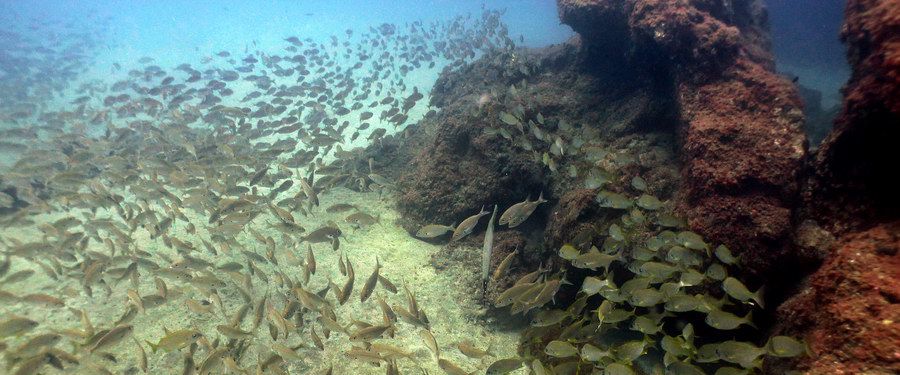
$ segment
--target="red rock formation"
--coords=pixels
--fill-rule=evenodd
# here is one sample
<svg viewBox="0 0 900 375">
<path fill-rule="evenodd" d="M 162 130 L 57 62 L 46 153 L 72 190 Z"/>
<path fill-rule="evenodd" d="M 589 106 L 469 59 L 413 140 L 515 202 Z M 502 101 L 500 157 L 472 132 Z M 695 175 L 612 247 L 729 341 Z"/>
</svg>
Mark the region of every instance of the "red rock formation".
<svg viewBox="0 0 900 375">
<path fill-rule="evenodd" d="M 849 0 L 842 37 L 848 48 L 848 58 L 854 72 L 845 89 L 845 100 L 833 132 L 824 141 L 812 164 L 812 175 L 804 191 L 804 207 L 801 217 L 815 221 L 838 236 L 836 250 L 826 254 L 825 264 L 810 277 L 803 289 L 779 308 L 777 332 L 802 336 L 811 344 L 812 356 L 802 359 L 798 365 L 814 374 L 900 373 L 900 227 L 900 197 L 895 183 L 898 158 L 895 145 L 900 137 L 900 0 Z"/>
<path fill-rule="evenodd" d="M 781 333 L 801 336 L 809 343 L 811 355 L 802 359 L 801 368 L 812 374 L 900 373 L 900 220 L 844 237 L 826 262 L 808 281 L 805 287 L 794 297 L 779 308 L 779 318 L 783 323 Z"/>
<path fill-rule="evenodd" d="M 765 14 L 757 1 L 735 1 L 732 8 L 725 7 L 724 3 L 699 0 L 559 0 L 560 19 L 580 34 L 586 47 L 600 54 L 630 54 L 633 60 L 646 63 L 649 73 L 667 72 L 674 82 L 674 94 L 680 103 L 683 170 L 684 183 L 678 209 L 688 220 L 690 227 L 716 242 L 725 243 L 740 253 L 750 273 L 769 274 L 788 249 L 791 228 L 792 208 L 796 206 L 799 174 L 806 152 L 805 148 L 799 97 L 793 84 L 775 74 L 765 35 Z"/>
</svg>

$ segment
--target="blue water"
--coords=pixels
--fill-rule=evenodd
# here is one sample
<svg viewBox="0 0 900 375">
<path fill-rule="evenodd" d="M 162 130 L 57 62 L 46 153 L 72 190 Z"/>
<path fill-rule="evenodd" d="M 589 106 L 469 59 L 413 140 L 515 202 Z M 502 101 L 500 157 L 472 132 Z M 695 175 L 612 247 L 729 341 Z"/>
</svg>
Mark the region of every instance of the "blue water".
<svg viewBox="0 0 900 375">
<path fill-rule="evenodd" d="M 772 47 L 777 59 L 779 70 L 799 77 L 799 83 L 822 92 L 823 107 L 827 108 L 839 104 L 841 99 L 839 89 L 849 77 L 850 71 L 845 55 L 845 49 L 839 38 L 839 34 L 843 19 L 845 0 L 767 0 L 772 40 Z"/>
<path fill-rule="evenodd" d="M 302 1 L 163 1 L 5 1 L 1 8 L 8 10 L 6 18 L 15 13 L 15 22 L 28 25 L 32 20 L 72 22 L 89 29 L 98 27 L 99 21 L 109 22 L 102 34 L 105 51 L 98 56 L 100 65 L 115 62 L 125 64 L 145 56 L 153 57 L 160 66 L 173 66 L 224 50 L 234 53 L 252 52 L 254 41 L 259 49 L 280 49 L 285 46 L 283 39 L 289 36 L 325 41 L 332 35 L 343 37 L 345 30 L 352 29 L 361 32 L 384 23 L 403 24 L 419 20 L 426 22 L 452 19 L 456 15 L 480 15 L 483 7 L 507 10 L 502 20 L 508 25 L 510 35 L 518 44 L 533 47 L 563 42 L 573 35 L 571 29 L 559 23 L 554 0 L 503 0 L 486 2 L 450 0 L 420 1 L 334 1 L 324 0 Z"/>
<path fill-rule="evenodd" d="M 468 359 L 450 347 L 461 340 L 476 340 L 479 348 L 492 348 L 498 358 L 517 356 L 518 331 L 496 330 L 477 319 L 481 301 L 465 285 L 470 273 L 430 267 L 440 246 L 420 241 L 395 224 L 400 216 L 380 189 L 394 184 L 379 175 L 380 155 L 368 159 L 368 169 L 357 168 L 364 159 L 352 159 L 316 177 L 321 181 L 330 173 L 351 182 L 328 188 L 280 184 L 304 178 L 303 165 L 312 165 L 316 176 L 327 155 L 336 159 L 339 147 L 319 146 L 341 122 L 359 128 L 359 139 L 355 128 L 336 130 L 338 146 L 367 146 L 376 129 L 397 134 L 435 110 L 429 102 L 430 89 L 446 65 L 471 62 L 490 45 L 507 42 L 497 35 L 443 35 L 450 20 L 477 23 L 485 10 L 503 10 L 502 23 L 517 46 L 540 47 L 569 40 L 574 32 L 559 23 L 555 0 L 435 1 L 0 1 L 0 128 L 16 140 L 0 139 L 0 187 L 1 219 L 8 212 L 25 212 L 0 223 L 0 248 L 17 248 L 15 260 L 1 272 L 3 299 L 43 292 L 90 317 L 97 328 L 114 328 L 125 313 L 162 298 L 163 302 L 127 319 L 137 340 L 105 348 L 119 357 L 110 363 L 79 353 L 121 373 L 137 373 L 144 342 L 159 342 L 166 329 L 196 329 L 214 339 L 224 316 L 263 300 L 287 307 L 283 278 L 276 288 L 275 275 L 299 278 L 301 265 L 309 272 L 310 252 L 318 256 L 319 272 L 304 283 L 310 291 L 338 294 L 329 284 L 344 281 L 343 261 L 359 266 L 356 289 L 370 272 L 412 288 L 433 321 L 428 329 L 444 349 L 444 357 L 469 369 L 484 369 L 490 362 Z M 779 68 L 833 98 L 847 73 L 836 37 L 836 1 L 805 3 L 772 1 L 773 40 Z M 335 367 L 335 374 L 385 373 L 361 361 L 347 361 L 350 343 L 335 332 L 325 344 L 328 350 L 296 349 L 302 358 L 288 361 L 292 374 Z M 108 221 L 133 223 L 126 244 L 88 240 L 60 276 L 42 262 L 47 252 L 70 251 L 62 245 L 77 236 L 62 228 L 70 224 L 90 232 Z M 23 301 L 0 306 L 0 323 L 12 315 L 26 315 L 42 324 L 34 333 L 85 326 L 67 310 L 42 299 Z M 124 274 L 136 256 L 167 266 L 159 274 L 171 280 L 173 294 L 168 298 L 155 280 L 155 268 L 120 284 L 99 283 L 85 271 L 116 247 L 134 257 L 116 256 L 102 273 Z M 238 365 L 249 369 L 266 358 L 273 341 L 287 345 L 309 344 L 303 327 L 289 339 L 258 335 Z M 405 38 L 426 38 L 430 43 L 408 43 L 427 49 L 449 40 L 481 47 L 452 49 L 456 62 L 437 52 L 422 61 L 400 56 Z M 416 327 L 404 326 L 392 343 L 411 349 L 431 374 L 441 373 Z M 309 244 L 304 249 L 294 238 L 294 216 L 308 229 L 344 226 L 342 241 Z M 331 312 L 345 325 L 354 320 L 379 322 L 381 310 L 364 298 Z M 235 287 L 245 287 L 243 274 L 218 272 L 230 260 L 260 268 L 253 295 L 245 302 Z M 151 353 L 148 373 L 179 373 L 181 356 Z M 548 152 L 576 159 L 577 152 L 563 154 L 563 137 L 577 151 L 583 133 L 570 138 L 560 117 L 558 134 Z M 236 282 L 184 281 L 182 267 L 212 272 Z M 287 144 L 290 158 L 311 152 L 319 160 L 294 166 L 263 151 L 280 151 Z M 428 36 L 419 31 L 386 36 L 368 32 L 388 22 L 401 30 L 418 21 Z M 121 195 L 129 214 L 90 205 L 115 201 L 107 191 Z M 323 209 L 350 204 L 374 222 L 363 225 L 348 212 Z M 19 348 L 31 334 L 0 338 L 0 345 Z M 344 84 L 355 85 L 349 100 L 328 98 Z M 286 60 L 301 55 L 315 61 L 282 64 L 265 61 L 273 55 Z M 403 119 L 392 124 L 385 113 L 403 104 Z M 310 215 L 283 197 L 299 202 L 301 195 L 315 211 Z M 244 198 L 248 190 L 255 198 L 268 199 L 268 211 Z M 373 58 L 351 69 L 364 52 L 397 58 Z M 181 253 L 194 254 L 204 261 L 187 267 Z M 240 202 L 257 210 L 233 214 L 222 220 Z M 380 286 L 377 290 L 395 304 L 412 297 L 386 294 Z M 292 52 L 288 37 L 298 37 L 306 45 Z M 307 120 L 328 111 L 333 124 Z M 306 87 L 302 94 L 282 94 L 302 82 Z M 279 132 L 255 138 L 260 127 Z M 403 362 L 404 373 L 414 373 L 413 361 Z M 299 118 L 288 111 L 313 106 Z M 270 83 L 260 84 L 250 75 L 268 77 Z M 222 120 L 223 113 L 241 119 L 236 123 Z M 493 92 L 485 92 L 477 100 L 492 101 Z M 283 76 L 278 74 L 285 66 L 298 69 Z M 305 128 L 280 132 L 297 122 Z M 295 213 L 275 211 L 283 203 Z M 199 303 L 187 312 L 187 298 Z M 260 63 L 241 63 L 249 55 Z M 220 287 L 210 293 L 205 283 Z M 269 196 L 257 195 L 260 185 Z M 4 354 L 3 365 L 14 367 Z"/>
</svg>

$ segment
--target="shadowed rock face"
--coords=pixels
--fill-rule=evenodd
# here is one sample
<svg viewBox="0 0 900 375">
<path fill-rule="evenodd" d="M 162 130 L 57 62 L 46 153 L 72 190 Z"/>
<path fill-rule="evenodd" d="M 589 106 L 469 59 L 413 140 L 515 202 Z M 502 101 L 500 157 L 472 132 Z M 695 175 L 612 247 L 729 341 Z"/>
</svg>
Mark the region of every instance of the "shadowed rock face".
<svg viewBox="0 0 900 375">
<path fill-rule="evenodd" d="M 612 0 L 559 0 L 558 5 L 561 20 L 579 33 L 585 46 L 599 55 L 622 55 L 633 64 L 643 66 L 647 75 L 667 75 L 672 80 L 679 109 L 683 185 L 679 199 L 679 210 L 688 220 L 690 227 L 715 242 L 724 243 L 741 254 L 749 272 L 761 276 L 772 273 L 778 261 L 787 254 L 792 225 L 792 212 L 798 201 L 798 178 L 806 152 L 802 127 L 803 119 L 798 91 L 791 83 L 775 74 L 767 40 L 765 12 L 758 1 L 733 1 L 730 8 L 718 1 Z"/>
<path fill-rule="evenodd" d="M 900 199 L 895 183 L 897 166 L 896 142 L 900 137 L 900 0 L 850 0 L 847 5 L 842 38 L 848 48 L 848 59 L 854 72 L 844 91 L 844 103 L 833 130 L 826 138 L 811 163 L 809 180 L 803 192 L 804 206 L 799 216 L 807 223 L 815 219 L 820 229 L 797 231 L 809 233 L 829 231 L 838 237 L 832 250 L 818 251 L 825 263 L 803 283 L 800 290 L 779 308 L 776 332 L 804 337 L 810 344 L 812 355 L 789 365 L 776 363 L 771 366 L 798 367 L 814 374 L 853 373 L 900 373 L 900 357 L 897 350 L 900 339 L 900 251 Z M 814 243 L 831 235 L 798 236 L 798 244 L 802 250 L 806 243 Z"/>
<path fill-rule="evenodd" d="M 845 100 L 832 131 L 823 142 L 813 162 L 813 175 L 804 196 L 809 211 L 804 216 L 817 217 L 831 230 L 841 233 L 900 217 L 900 195 L 895 182 L 898 158 L 895 144 L 900 137 L 900 2 L 893 0 L 848 0 L 845 23 L 841 37 L 848 49 L 848 57 L 853 73 L 844 90 Z"/>
</svg>

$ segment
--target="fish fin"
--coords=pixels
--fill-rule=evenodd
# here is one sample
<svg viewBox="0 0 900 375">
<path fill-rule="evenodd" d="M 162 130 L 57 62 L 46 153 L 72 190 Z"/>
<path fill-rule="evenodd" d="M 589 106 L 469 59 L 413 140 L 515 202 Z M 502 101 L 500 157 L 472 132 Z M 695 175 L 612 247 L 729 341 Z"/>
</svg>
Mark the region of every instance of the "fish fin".
<svg viewBox="0 0 900 375">
<path fill-rule="evenodd" d="M 759 328 L 754 324 L 753 319 L 753 312 L 751 311 L 747 313 L 747 315 L 742 319 L 745 320 L 747 325 L 751 326 L 753 328 Z"/>
<path fill-rule="evenodd" d="M 157 352 L 158 346 L 147 340 L 144 341 L 150 346 L 152 353 L 154 353 L 155 354 Z"/>
<path fill-rule="evenodd" d="M 764 297 L 765 293 L 765 286 L 761 286 L 754 294 L 753 299 L 759 306 L 761 308 L 765 309 Z"/>
<path fill-rule="evenodd" d="M 538 199 L 535 201 L 538 202 L 540 204 L 548 201 L 543 198 L 543 192 L 541 192 Z"/>
</svg>

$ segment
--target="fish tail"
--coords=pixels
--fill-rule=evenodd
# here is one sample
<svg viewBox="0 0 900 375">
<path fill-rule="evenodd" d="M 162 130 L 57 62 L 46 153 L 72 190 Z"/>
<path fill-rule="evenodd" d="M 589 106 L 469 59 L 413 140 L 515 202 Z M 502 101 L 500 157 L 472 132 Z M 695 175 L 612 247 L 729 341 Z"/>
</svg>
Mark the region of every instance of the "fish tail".
<svg viewBox="0 0 900 375">
<path fill-rule="evenodd" d="M 758 328 L 753 322 L 753 312 L 751 311 L 747 313 L 747 314 L 743 319 L 745 320 L 746 324 L 752 327 L 753 328 Z"/>
<path fill-rule="evenodd" d="M 158 348 L 158 346 L 147 340 L 143 340 L 150 346 L 152 353 L 156 353 Z"/>
<path fill-rule="evenodd" d="M 765 309 L 764 298 L 765 290 L 765 286 L 761 286 L 754 294 L 753 299 L 759 306 L 761 308 Z"/>
</svg>

